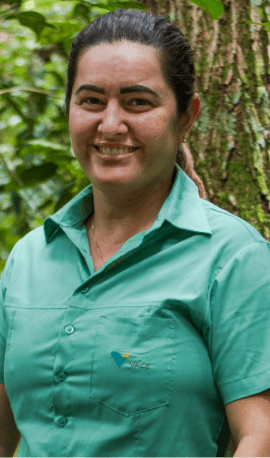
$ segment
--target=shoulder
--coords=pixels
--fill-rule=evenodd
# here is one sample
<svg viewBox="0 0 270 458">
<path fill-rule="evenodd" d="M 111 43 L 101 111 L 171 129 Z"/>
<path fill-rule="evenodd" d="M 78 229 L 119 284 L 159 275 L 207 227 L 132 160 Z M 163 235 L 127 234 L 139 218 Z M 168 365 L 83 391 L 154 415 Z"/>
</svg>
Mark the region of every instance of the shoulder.
<svg viewBox="0 0 270 458">
<path fill-rule="evenodd" d="M 259 232 L 255 227 L 243 219 L 229 212 L 206 200 L 202 200 L 204 209 L 206 213 L 210 227 L 214 236 L 219 237 L 227 243 L 231 242 L 240 243 L 241 246 L 246 245 L 252 244 L 256 242 L 264 242 L 268 243 L 267 241 Z"/>
<path fill-rule="evenodd" d="M 206 200 L 201 200 L 210 228 L 212 232 L 211 236 L 204 240 L 205 250 L 207 254 L 207 258 L 211 264 L 211 269 L 210 284 L 223 270 L 223 273 L 234 266 L 238 265 L 239 272 L 243 272 L 248 268 L 248 264 L 252 261 L 254 270 L 254 266 L 270 264 L 270 244 L 259 232 L 254 226 L 241 218 L 221 208 Z"/>
<path fill-rule="evenodd" d="M 32 230 L 16 242 L 11 251 L 6 262 L 4 270 L 2 273 L 1 278 L 2 282 L 7 276 L 9 276 L 15 265 L 21 268 L 26 266 L 27 262 L 31 256 L 31 253 L 37 253 L 46 244 L 43 225 L 39 227 Z"/>
<path fill-rule="evenodd" d="M 33 250 L 37 249 L 42 246 L 46 243 L 44 231 L 44 226 L 40 226 L 40 227 L 34 229 L 29 232 L 25 235 L 19 240 L 16 243 L 13 248 L 11 253 L 17 254 L 18 256 L 20 252 L 26 250 L 24 249 L 30 250 L 28 249 Z"/>
</svg>

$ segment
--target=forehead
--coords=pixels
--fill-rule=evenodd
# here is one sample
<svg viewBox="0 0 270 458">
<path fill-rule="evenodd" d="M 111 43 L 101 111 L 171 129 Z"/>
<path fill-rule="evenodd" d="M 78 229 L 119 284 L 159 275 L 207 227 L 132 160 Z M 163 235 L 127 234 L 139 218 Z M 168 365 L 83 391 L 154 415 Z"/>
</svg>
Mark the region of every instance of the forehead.
<svg viewBox="0 0 270 458">
<path fill-rule="evenodd" d="M 144 45 L 127 41 L 112 43 L 101 43 L 83 51 L 78 60 L 76 79 L 75 81 L 86 82 L 86 80 L 98 80 L 101 84 L 103 80 L 109 82 L 119 82 L 132 83 L 142 81 L 150 80 L 160 84 L 164 85 L 163 77 L 158 53 L 159 51 L 151 46 Z"/>
</svg>

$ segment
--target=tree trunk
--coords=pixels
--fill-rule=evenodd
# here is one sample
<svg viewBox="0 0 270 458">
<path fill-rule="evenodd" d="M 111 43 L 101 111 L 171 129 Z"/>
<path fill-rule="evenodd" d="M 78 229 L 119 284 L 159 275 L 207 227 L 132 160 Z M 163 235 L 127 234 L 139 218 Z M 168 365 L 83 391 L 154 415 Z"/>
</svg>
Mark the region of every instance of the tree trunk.
<svg viewBox="0 0 270 458">
<path fill-rule="evenodd" d="M 195 170 L 204 182 L 208 200 L 251 223 L 270 242 L 270 105 L 269 101 L 270 87 L 269 67 L 270 53 L 270 35 L 263 26 L 247 24 L 247 20 L 262 23 L 270 21 L 270 0 L 222 0 L 226 10 L 219 20 L 213 21 L 208 13 L 187 0 L 168 0 L 161 2 L 154 0 L 140 0 L 147 8 L 149 12 L 166 17 L 178 27 L 189 42 L 194 54 L 196 77 L 195 91 L 201 96 L 202 111 L 191 133 L 188 145 L 194 158 Z"/>
<path fill-rule="evenodd" d="M 212 21 L 209 14 L 187 0 L 168 0 L 161 2 L 154 0 L 140 0 L 147 8 L 149 12 L 166 17 L 179 28 L 189 42 L 194 54 L 196 78 L 195 90 L 200 96 L 202 104 L 202 111 L 191 133 L 188 145 L 194 158 L 195 169 L 204 182 L 208 200 L 254 225 L 265 238 L 270 241 L 270 106 L 269 100 L 270 90 L 269 64 L 270 56 L 270 35 L 264 27 L 250 24 L 246 21 L 262 23 L 270 21 L 270 0 L 222 0 L 226 11 L 218 21 Z M 231 439 L 225 456 L 233 456 L 235 448 Z"/>
</svg>

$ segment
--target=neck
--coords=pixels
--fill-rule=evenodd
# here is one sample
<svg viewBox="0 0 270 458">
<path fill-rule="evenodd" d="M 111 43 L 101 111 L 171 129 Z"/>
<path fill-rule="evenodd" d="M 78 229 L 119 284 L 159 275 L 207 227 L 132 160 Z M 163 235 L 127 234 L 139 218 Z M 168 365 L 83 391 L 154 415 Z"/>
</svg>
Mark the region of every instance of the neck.
<svg viewBox="0 0 270 458">
<path fill-rule="evenodd" d="M 138 192 L 121 195 L 111 192 L 107 193 L 93 185 L 94 210 L 94 217 L 89 219 L 86 224 L 89 231 L 90 229 L 90 224 L 93 223 L 95 232 L 98 236 L 98 240 L 102 240 L 114 246 L 121 245 L 127 240 L 134 235 L 145 230 L 149 229 L 154 222 L 163 204 L 170 193 L 176 176 L 175 170 L 169 183 L 165 184 L 160 182 L 155 185 L 151 184 L 148 189 L 142 189 Z"/>
</svg>

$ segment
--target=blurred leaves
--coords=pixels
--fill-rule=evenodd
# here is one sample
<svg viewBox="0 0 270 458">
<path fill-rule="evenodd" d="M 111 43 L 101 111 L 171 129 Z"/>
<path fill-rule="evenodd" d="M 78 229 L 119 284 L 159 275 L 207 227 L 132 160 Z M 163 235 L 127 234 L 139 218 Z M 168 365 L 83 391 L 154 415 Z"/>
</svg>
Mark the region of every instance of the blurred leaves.
<svg viewBox="0 0 270 458">
<path fill-rule="evenodd" d="M 40 35 L 45 27 L 55 28 L 56 27 L 46 21 L 45 17 L 39 13 L 30 11 L 31 12 L 21 12 L 16 14 L 10 15 L 6 17 L 6 20 L 13 19 L 17 19 L 20 23 L 22 25 L 31 29 L 35 32 L 37 40 L 39 40 Z"/>
</svg>

